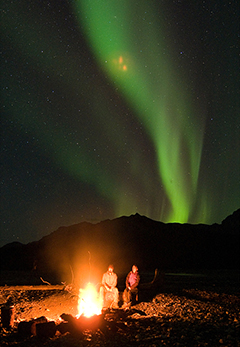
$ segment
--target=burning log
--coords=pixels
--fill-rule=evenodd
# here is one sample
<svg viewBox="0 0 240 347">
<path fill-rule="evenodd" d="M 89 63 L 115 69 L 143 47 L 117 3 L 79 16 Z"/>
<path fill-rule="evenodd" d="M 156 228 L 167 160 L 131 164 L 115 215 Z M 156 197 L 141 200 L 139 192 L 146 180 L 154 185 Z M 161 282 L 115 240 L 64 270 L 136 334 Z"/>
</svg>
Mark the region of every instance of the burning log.
<svg viewBox="0 0 240 347">
<path fill-rule="evenodd" d="M 78 318 L 73 317 L 72 315 L 66 314 L 62 314 L 60 317 L 68 324 L 62 324 L 62 322 L 58 328 L 59 332 L 63 331 L 67 331 L 71 333 L 83 332 L 86 330 L 92 330 L 90 331 L 95 332 L 99 329 L 100 330 L 104 330 L 106 326 L 106 323 L 103 315 L 94 315 L 90 317 L 81 316 Z"/>
<path fill-rule="evenodd" d="M 97 331 L 99 329 L 101 330 L 105 328 L 106 324 L 103 315 L 94 315 L 90 317 L 80 316 L 78 319 L 79 323 L 82 330 L 86 330 L 88 329 L 93 331 Z"/>
</svg>

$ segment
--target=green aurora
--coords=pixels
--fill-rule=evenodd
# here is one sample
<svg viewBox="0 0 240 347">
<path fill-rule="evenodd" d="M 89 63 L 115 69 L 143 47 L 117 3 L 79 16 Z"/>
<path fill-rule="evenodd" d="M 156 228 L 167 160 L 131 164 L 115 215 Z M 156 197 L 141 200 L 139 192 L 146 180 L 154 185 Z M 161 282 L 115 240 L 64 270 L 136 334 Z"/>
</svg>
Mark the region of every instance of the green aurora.
<svg viewBox="0 0 240 347">
<path fill-rule="evenodd" d="M 2 62 L 1 67 L 2 99 L 2 144 L 1 148 L 2 160 L 1 179 L 2 207 L 1 212 L 3 244 L 13 241 L 29 242 L 39 238 L 62 225 L 71 225 L 85 221 L 95 222 L 138 213 L 152 219 L 164 222 L 197 223 L 219 223 L 239 207 L 239 90 L 236 71 L 239 67 L 237 43 L 237 4 L 194 3 L 124 0 L 120 1 L 72 0 L 39 2 L 38 1 L 3 1 L 1 23 Z M 196 17 L 201 25 L 195 25 Z"/>
<path fill-rule="evenodd" d="M 182 86 L 186 81 L 174 72 L 174 67 L 164 53 L 165 49 L 164 44 L 161 39 L 164 33 L 158 31 L 159 23 L 155 23 L 154 8 L 150 2 L 146 3 L 138 2 L 125 0 L 120 2 L 110 1 L 85 1 L 75 1 L 76 11 L 79 17 L 79 22 L 84 25 L 85 33 L 91 44 L 92 49 L 102 69 L 106 70 L 112 81 L 121 91 L 128 103 L 135 111 L 154 144 L 157 156 L 160 179 L 163 183 L 165 192 L 171 204 L 171 210 L 168 214 L 163 204 L 159 218 L 167 222 L 177 222 L 186 223 L 198 204 L 197 214 L 194 218 L 195 222 L 206 222 L 209 209 L 205 193 L 198 190 L 198 179 L 202 150 L 204 122 L 199 122 L 201 115 L 197 114 L 191 102 L 191 95 L 186 95 Z M 117 214 L 122 215 L 125 211 L 124 204 L 119 203 Z"/>
</svg>

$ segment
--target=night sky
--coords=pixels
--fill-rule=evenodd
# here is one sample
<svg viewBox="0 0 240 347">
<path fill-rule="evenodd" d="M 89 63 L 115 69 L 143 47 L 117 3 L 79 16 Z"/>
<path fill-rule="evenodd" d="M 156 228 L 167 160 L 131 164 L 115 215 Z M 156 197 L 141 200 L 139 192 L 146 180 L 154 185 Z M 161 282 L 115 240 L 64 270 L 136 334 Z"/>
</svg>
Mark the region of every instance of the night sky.
<svg viewBox="0 0 240 347">
<path fill-rule="evenodd" d="M 220 222 L 240 207 L 239 64 L 239 6 L 237 1 L 131 0 L 74 0 L 70 1 L 2 0 L 1 5 L 1 109 L 1 245 L 15 241 L 26 243 L 38 240 L 63 225 L 70 225 L 84 221 L 94 222 L 138 213 L 162 222 L 199 223 L 211 224 Z"/>
</svg>

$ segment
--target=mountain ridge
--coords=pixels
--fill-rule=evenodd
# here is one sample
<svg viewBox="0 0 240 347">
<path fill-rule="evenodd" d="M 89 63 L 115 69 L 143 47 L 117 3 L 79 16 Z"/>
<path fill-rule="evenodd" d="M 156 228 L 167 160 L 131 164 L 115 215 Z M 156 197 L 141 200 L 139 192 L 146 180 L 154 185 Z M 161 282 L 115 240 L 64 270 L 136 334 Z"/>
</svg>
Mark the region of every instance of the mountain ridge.
<svg viewBox="0 0 240 347">
<path fill-rule="evenodd" d="M 68 226 L 62 226 L 39 240 L 25 244 L 15 242 L 4 246 L 0 248 L 1 270 L 22 270 L 35 271 L 38 275 L 49 273 L 53 274 L 64 279 L 69 275 L 71 269 L 75 276 L 82 277 L 89 271 L 96 273 L 104 271 L 109 263 L 114 263 L 119 272 L 127 271 L 133 263 L 137 263 L 141 269 L 153 269 L 157 267 L 164 271 L 169 268 L 200 269 L 239 269 L 239 263 L 238 259 L 239 249 L 240 208 L 223 220 L 221 224 L 214 224 L 210 225 L 198 224 L 163 223 L 138 214 L 127 216 L 122 216 L 112 220 L 105 220 L 95 224 L 84 222 Z"/>
</svg>

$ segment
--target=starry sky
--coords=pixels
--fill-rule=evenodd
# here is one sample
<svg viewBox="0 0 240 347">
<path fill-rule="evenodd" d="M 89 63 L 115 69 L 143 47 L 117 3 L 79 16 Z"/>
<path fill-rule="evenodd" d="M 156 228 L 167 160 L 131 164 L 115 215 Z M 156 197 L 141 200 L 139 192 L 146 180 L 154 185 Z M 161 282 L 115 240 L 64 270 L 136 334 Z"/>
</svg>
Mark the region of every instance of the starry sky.
<svg viewBox="0 0 240 347">
<path fill-rule="evenodd" d="M 15 241 L 26 243 L 38 240 L 63 225 L 70 225 L 84 221 L 95 222 L 138 213 L 162 222 L 199 223 L 211 224 L 220 222 L 240 207 L 239 73 L 239 12 L 238 1 L 193 0 L 187 3 L 182 0 L 118 0 L 53 0 L 49 1 L 3 0 L 1 4 L 1 182 L 1 245 Z"/>
</svg>

